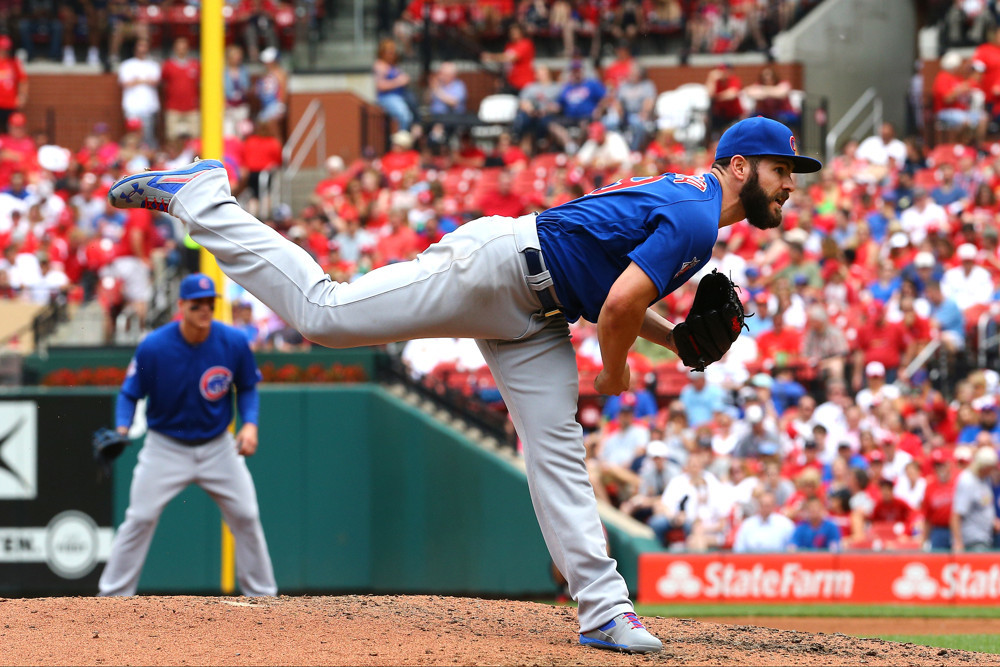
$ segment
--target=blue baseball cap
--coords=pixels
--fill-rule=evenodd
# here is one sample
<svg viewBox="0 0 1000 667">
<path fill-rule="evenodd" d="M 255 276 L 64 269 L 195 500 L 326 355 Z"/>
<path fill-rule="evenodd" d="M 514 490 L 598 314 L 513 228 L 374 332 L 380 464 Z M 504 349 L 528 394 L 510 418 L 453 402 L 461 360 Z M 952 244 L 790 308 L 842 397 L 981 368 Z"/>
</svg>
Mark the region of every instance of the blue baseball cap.
<svg viewBox="0 0 1000 667">
<path fill-rule="evenodd" d="M 206 275 L 202 273 L 195 273 L 187 276 L 181 281 L 179 298 L 185 300 L 206 298 L 219 296 L 216 292 L 214 282 Z"/>
<path fill-rule="evenodd" d="M 791 158 L 794 173 L 810 173 L 818 171 L 822 168 L 822 163 L 816 159 L 797 155 L 796 142 L 794 135 L 788 127 L 777 121 L 758 116 L 739 121 L 726 130 L 718 142 L 715 160 L 727 159 L 737 155 L 746 156 L 767 156 Z"/>
</svg>

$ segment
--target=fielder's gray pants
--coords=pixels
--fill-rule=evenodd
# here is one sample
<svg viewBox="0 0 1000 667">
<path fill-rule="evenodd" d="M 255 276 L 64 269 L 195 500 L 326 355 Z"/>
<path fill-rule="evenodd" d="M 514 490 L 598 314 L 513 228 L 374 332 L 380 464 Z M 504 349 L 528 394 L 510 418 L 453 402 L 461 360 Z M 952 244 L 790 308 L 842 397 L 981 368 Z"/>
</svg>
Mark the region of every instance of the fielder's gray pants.
<svg viewBox="0 0 1000 667">
<path fill-rule="evenodd" d="M 215 256 L 221 269 L 314 343 L 336 348 L 381 344 L 425 337 L 461 337 L 477 339 L 523 443 L 528 485 L 537 518 L 552 560 L 568 580 L 571 594 L 578 601 L 581 631 L 600 627 L 618 614 L 632 609 L 626 585 L 606 551 L 605 540 L 585 463 L 581 428 L 575 420 L 578 395 L 578 372 L 567 323 L 562 316 L 542 317 L 540 301 L 531 287 L 522 250 L 539 247 L 533 215 L 519 218 L 487 217 L 467 223 L 412 260 L 379 268 L 350 283 L 334 283 L 303 249 L 288 241 L 242 209 L 231 196 L 225 172 L 218 170 L 190 182 L 173 198 L 168 211 L 186 223 L 192 238 Z"/>
<path fill-rule="evenodd" d="M 236 442 L 229 430 L 204 445 L 186 446 L 154 431 L 149 431 L 138 457 L 130 489 L 130 500 L 124 521 L 116 532 L 108 561 L 99 580 L 99 596 L 135 596 L 143 566 L 160 516 L 166 504 L 190 484 L 197 484 L 207 492 L 218 505 L 235 539 L 237 579 L 241 590 L 247 596 L 275 596 L 277 588 L 260 519 L 255 487 L 244 458 L 238 454 Z"/>
</svg>

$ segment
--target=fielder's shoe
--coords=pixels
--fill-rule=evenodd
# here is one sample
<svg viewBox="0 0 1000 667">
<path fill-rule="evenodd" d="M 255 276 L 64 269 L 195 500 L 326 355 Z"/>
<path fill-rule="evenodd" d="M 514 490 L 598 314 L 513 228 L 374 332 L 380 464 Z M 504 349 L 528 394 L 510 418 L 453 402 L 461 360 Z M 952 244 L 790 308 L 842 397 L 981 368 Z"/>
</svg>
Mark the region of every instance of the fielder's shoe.
<svg viewBox="0 0 1000 667">
<path fill-rule="evenodd" d="M 216 160 L 202 160 L 176 170 L 156 171 L 148 171 L 121 179 L 112 186 L 108 194 L 109 203 L 118 208 L 143 208 L 166 212 L 170 202 L 180 189 L 190 182 L 214 169 L 224 169 L 222 163 Z"/>
<path fill-rule="evenodd" d="M 647 631 L 634 612 L 625 612 L 614 617 L 610 622 L 595 630 L 580 635 L 580 643 L 586 646 L 632 653 L 654 653 L 662 650 L 662 642 Z"/>
</svg>

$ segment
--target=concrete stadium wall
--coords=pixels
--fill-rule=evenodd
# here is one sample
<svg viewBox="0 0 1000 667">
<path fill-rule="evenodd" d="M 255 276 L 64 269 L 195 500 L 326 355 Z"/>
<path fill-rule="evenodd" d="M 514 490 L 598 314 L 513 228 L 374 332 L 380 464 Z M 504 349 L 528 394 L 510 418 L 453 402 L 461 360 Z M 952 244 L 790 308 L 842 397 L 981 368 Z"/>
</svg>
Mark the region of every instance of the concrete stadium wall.
<svg viewBox="0 0 1000 667">
<path fill-rule="evenodd" d="M 884 102 L 884 118 L 894 123 L 900 132 L 905 126 L 907 93 L 917 51 L 916 38 L 917 14 L 913 2 L 906 0 L 828 0 L 817 7 L 799 24 L 775 40 L 776 58 L 801 63 L 804 74 L 804 89 L 809 96 L 827 96 L 829 103 L 829 119 L 831 128 L 869 87 L 875 86 Z"/>
</svg>

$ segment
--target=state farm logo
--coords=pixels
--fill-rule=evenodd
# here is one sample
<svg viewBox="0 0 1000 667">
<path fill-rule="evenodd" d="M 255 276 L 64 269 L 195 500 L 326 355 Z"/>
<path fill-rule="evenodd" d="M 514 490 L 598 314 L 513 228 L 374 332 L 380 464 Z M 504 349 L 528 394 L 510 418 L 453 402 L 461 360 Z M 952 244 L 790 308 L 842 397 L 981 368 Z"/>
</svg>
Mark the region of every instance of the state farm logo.
<svg viewBox="0 0 1000 667">
<path fill-rule="evenodd" d="M 892 592 L 898 598 L 906 600 L 916 598 L 927 600 L 938 598 L 942 599 L 991 600 L 1000 598 L 1000 565 L 993 565 L 986 569 L 976 569 L 970 564 L 950 563 L 943 566 L 939 577 L 934 577 L 924 563 L 909 563 L 903 568 L 901 576 L 892 582 Z"/>
<path fill-rule="evenodd" d="M 785 563 L 779 568 L 768 568 L 758 563 L 749 568 L 741 568 L 733 564 L 714 561 L 705 566 L 703 576 L 699 577 L 690 563 L 679 561 L 670 564 L 665 575 L 658 580 L 656 586 L 658 592 L 665 598 L 696 598 L 817 599 L 839 599 L 852 596 L 854 588 L 854 573 L 849 570 L 807 568 L 800 563 Z"/>
</svg>

